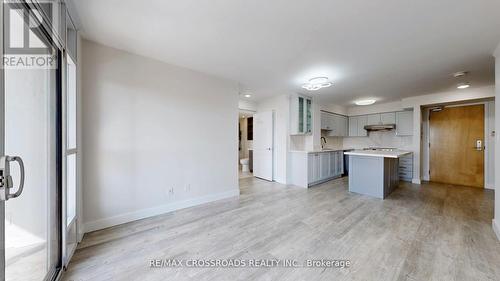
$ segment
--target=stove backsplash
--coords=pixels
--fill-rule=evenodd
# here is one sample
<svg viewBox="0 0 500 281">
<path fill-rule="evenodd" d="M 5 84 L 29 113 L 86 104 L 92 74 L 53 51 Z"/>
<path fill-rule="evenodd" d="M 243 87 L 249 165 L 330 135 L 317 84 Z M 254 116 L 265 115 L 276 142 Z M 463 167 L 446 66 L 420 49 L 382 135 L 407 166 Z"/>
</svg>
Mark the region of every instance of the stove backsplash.
<svg viewBox="0 0 500 281">
<path fill-rule="evenodd" d="M 342 138 L 342 144 L 343 148 L 349 148 L 360 149 L 370 147 L 382 147 L 397 148 L 403 150 L 413 150 L 413 136 L 396 136 L 395 131 L 374 131 L 369 133 L 368 137 L 346 137 Z"/>
</svg>

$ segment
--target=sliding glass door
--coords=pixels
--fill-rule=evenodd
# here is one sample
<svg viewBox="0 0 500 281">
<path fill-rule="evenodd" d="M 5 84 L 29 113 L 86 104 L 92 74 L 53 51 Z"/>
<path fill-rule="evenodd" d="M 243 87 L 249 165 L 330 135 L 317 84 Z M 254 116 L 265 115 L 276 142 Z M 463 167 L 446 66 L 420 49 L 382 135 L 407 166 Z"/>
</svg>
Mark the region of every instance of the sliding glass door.
<svg viewBox="0 0 500 281">
<path fill-rule="evenodd" d="M 4 2 L 2 8 L 2 74 L 2 86 L 0 90 L 0 161 L 0 243 L 2 247 L 0 271 L 5 280 L 50 280 L 54 278 L 61 263 L 61 97 L 60 51 L 53 43 L 48 31 L 34 20 L 39 16 L 38 12 L 21 3 L 8 4 Z"/>
</svg>

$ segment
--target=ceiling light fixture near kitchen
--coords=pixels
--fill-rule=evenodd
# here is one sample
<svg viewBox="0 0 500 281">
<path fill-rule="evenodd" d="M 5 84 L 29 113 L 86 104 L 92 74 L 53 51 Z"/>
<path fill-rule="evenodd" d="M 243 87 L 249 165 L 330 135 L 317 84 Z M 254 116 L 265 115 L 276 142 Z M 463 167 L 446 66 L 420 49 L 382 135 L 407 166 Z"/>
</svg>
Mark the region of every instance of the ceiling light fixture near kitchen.
<svg viewBox="0 0 500 281">
<path fill-rule="evenodd" d="M 333 85 L 333 83 L 328 81 L 328 77 L 317 77 L 310 79 L 308 83 L 306 83 L 301 87 L 303 88 L 310 91 L 316 91 L 322 89 L 320 88 L 324 88 L 329 87 Z"/>
<path fill-rule="evenodd" d="M 371 105 L 375 103 L 377 101 L 374 99 L 365 99 L 367 100 L 363 100 L 355 101 L 356 106 L 357 105 Z"/>
<path fill-rule="evenodd" d="M 252 95 L 250 94 L 245 94 L 244 97 L 247 98 L 251 98 Z"/>
<path fill-rule="evenodd" d="M 460 71 L 452 74 L 454 78 L 464 81 L 464 78 L 470 73 L 467 71 Z M 466 89 L 470 87 L 470 83 L 468 82 L 462 82 L 457 85 L 457 89 Z"/>
</svg>

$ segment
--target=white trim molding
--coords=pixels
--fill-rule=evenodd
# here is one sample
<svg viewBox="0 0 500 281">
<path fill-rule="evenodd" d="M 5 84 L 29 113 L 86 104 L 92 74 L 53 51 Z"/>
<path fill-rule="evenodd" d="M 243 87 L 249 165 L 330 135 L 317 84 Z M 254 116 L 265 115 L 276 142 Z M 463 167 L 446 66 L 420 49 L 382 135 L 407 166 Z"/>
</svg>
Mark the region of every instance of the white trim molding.
<svg viewBox="0 0 500 281">
<path fill-rule="evenodd" d="M 485 184 L 485 189 L 487 189 L 494 190 L 495 188 L 493 184 Z"/>
<path fill-rule="evenodd" d="M 417 184 L 420 185 L 421 183 L 421 179 L 417 178 L 413 178 L 412 181 L 413 184 Z"/>
<path fill-rule="evenodd" d="M 495 233 L 498 239 L 499 241 L 500 239 L 500 223 L 498 222 L 494 219 L 492 221 L 492 226 Z"/>
<path fill-rule="evenodd" d="M 109 227 L 118 225 L 134 221 L 159 215 L 182 209 L 196 206 L 212 202 L 230 198 L 239 198 L 239 189 L 236 189 L 220 193 L 213 194 L 172 203 L 150 208 L 127 213 L 115 216 L 84 223 L 84 229 L 85 233 L 91 232 Z"/>
</svg>

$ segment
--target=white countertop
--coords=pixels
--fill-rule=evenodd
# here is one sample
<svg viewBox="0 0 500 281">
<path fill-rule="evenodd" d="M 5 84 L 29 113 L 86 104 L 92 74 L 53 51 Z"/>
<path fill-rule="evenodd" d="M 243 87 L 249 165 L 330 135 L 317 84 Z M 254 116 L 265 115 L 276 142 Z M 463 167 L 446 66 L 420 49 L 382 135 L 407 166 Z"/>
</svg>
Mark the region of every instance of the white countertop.
<svg viewBox="0 0 500 281">
<path fill-rule="evenodd" d="M 392 158 L 399 158 L 405 155 L 411 154 L 413 152 L 401 150 L 389 151 L 385 151 L 365 150 L 352 150 L 354 151 L 345 152 L 344 154 L 348 155 L 363 156 L 379 157 Z"/>
<path fill-rule="evenodd" d="M 341 151 L 350 150 L 348 149 L 324 149 L 320 150 L 314 150 L 310 151 L 300 150 L 290 150 L 291 153 L 309 153 L 307 154 L 316 153 L 323 153 L 330 152 Z"/>
</svg>

